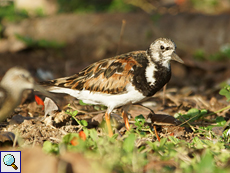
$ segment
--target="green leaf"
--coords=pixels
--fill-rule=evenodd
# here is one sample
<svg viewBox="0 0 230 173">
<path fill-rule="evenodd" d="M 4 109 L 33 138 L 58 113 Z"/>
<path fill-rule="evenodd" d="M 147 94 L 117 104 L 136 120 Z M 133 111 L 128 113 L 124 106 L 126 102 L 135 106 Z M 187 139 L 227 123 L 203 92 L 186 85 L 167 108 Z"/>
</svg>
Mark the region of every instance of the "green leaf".
<svg viewBox="0 0 230 173">
<path fill-rule="evenodd" d="M 83 106 L 87 105 L 91 105 L 92 104 L 87 104 L 85 103 L 81 100 L 79 100 L 79 104 Z"/>
<path fill-rule="evenodd" d="M 145 122 L 145 119 L 143 115 L 141 113 L 140 115 L 135 117 L 135 121 L 138 122 Z"/>
<path fill-rule="evenodd" d="M 194 145 L 195 143 L 195 148 L 198 149 L 203 149 L 204 148 L 203 144 L 199 138 L 198 137 L 194 137 L 193 139 Z"/>
<path fill-rule="evenodd" d="M 79 134 L 77 133 L 70 133 L 66 135 L 62 138 L 62 141 L 67 144 L 69 144 L 71 140 L 75 137 L 79 137 Z"/>
<path fill-rule="evenodd" d="M 135 123 L 134 123 L 137 127 L 136 132 L 137 130 L 137 132 L 143 128 L 145 121 L 145 119 L 143 115 L 142 114 L 140 115 L 135 117 Z"/>
<path fill-rule="evenodd" d="M 224 119 L 225 118 L 220 116 L 216 118 L 216 122 L 218 126 L 224 126 L 226 124 L 226 120 Z"/>
<path fill-rule="evenodd" d="M 100 110 L 100 106 L 96 105 L 94 107 L 95 110 L 99 111 Z"/>
<path fill-rule="evenodd" d="M 108 11 L 113 12 L 129 12 L 133 10 L 133 6 L 129 5 L 131 4 L 125 3 L 125 1 L 121 0 L 114 0 L 112 1 L 111 2 L 109 8 L 108 6 Z"/>
<path fill-rule="evenodd" d="M 191 119 L 191 121 L 193 121 L 197 120 L 207 113 L 207 110 L 204 109 L 200 110 L 196 108 L 192 108 L 187 112 L 188 113 L 183 115 L 184 119 L 189 120 L 187 119 Z"/>
<path fill-rule="evenodd" d="M 175 113 L 174 116 L 174 118 L 178 119 L 179 117 L 180 119 L 181 114 L 179 113 Z"/>
<path fill-rule="evenodd" d="M 133 151 L 135 144 L 135 135 L 136 134 L 132 133 L 124 140 L 123 147 L 123 149 L 128 153 Z"/>
<path fill-rule="evenodd" d="M 98 139 L 97 131 L 95 129 L 91 129 L 90 131 L 89 129 L 90 137 L 95 141 L 99 140 Z"/>
<path fill-rule="evenodd" d="M 199 114 L 200 113 L 199 109 L 195 108 L 191 108 L 187 113 L 187 115 L 190 115 L 188 116 L 193 117 Z"/>
<path fill-rule="evenodd" d="M 43 144 L 43 151 L 46 151 L 44 152 L 48 153 L 52 150 L 52 146 L 53 147 L 51 142 L 49 141 L 45 141 Z"/>
<path fill-rule="evenodd" d="M 198 169 L 195 169 L 199 172 L 213 172 L 215 166 L 214 161 L 214 159 L 212 155 L 210 150 L 208 149 L 207 148 L 204 154 L 201 159 L 201 160 L 198 164 L 196 168 Z"/>
<path fill-rule="evenodd" d="M 27 36 L 23 36 L 19 34 L 15 34 L 16 38 L 21 41 L 25 43 L 26 45 L 30 47 L 34 47 L 37 48 L 35 47 L 48 48 L 59 48 L 64 47 L 65 44 L 63 43 L 59 43 L 55 41 L 51 41 L 42 39 L 40 40 L 36 40 L 32 38 Z"/>
<path fill-rule="evenodd" d="M 224 88 L 220 90 L 219 94 L 225 96 L 227 99 L 227 101 L 230 101 L 230 86 L 228 85 L 224 87 Z"/>
<path fill-rule="evenodd" d="M 161 138 L 160 142 L 160 146 L 164 146 L 166 143 L 168 139 L 166 138 Z"/>
<path fill-rule="evenodd" d="M 168 137 L 171 142 L 173 142 L 173 144 L 177 144 L 181 141 L 173 136 L 170 136 Z"/>
<path fill-rule="evenodd" d="M 76 116 L 78 113 L 78 111 L 76 110 L 72 112 L 72 116 Z"/>
<path fill-rule="evenodd" d="M 81 121 L 81 125 L 86 127 L 87 125 L 88 127 L 88 124 L 86 120 L 81 120 L 80 123 Z"/>
<path fill-rule="evenodd" d="M 53 153 L 57 154 L 59 150 L 58 148 L 58 144 L 54 144 L 49 141 L 45 141 L 43 144 L 43 146 L 42 150 L 46 153 Z"/>
<path fill-rule="evenodd" d="M 83 130 L 86 135 L 86 137 L 88 137 L 90 132 L 89 131 L 86 127 L 83 127 Z"/>
<path fill-rule="evenodd" d="M 74 117 L 78 114 L 78 110 L 73 111 L 68 109 L 67 108 L 66 113 Z"/>
<path fill-rule="evenodd" d="M 200 112 L 200 116 L 201 115 L 207 114 L 208 111 L 206 109 L 202 109 Z"/>
</svg>

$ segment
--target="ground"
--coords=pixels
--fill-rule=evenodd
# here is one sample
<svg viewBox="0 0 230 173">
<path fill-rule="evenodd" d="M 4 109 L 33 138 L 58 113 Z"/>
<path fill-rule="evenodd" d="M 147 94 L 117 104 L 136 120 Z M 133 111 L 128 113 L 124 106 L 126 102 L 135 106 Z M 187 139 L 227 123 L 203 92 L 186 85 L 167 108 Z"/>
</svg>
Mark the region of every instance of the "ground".
<svg viewBox="0 0 230 173">
<path fill-rule="evenodd" d="M 219 95 L 219 78 L 213 77 L 213 75 L 218 76 L 222 74 L 227 74 L 228 69 L 227 64 L 219 63 L 215 63 L 215 66 L 220 66 L 221 70 L 212 72 L 198 67 L 203 63 L 196 62 L 197 66 L 187 65 L 186 59 L 183 66 L 173 63 L 172 69 L 173 74 L 180 74 L 180 70 L 187 75 L 175 75 L 167 86 L 166 93 L 161 90 L 155 96 L 144 102 L 138 105 L 133 105 L 129 111 L 132 128 L 136 129 L 140 128 L 135 123 L 138 116 L 142 114 L 146 120 L 146 125 L 151 126 L 155 126 L 160 137 L 164 139 L 173 136 L 180 140 L 184 140 L 189 144 L 197 136 L 189 126 L 197 128 L 202 124 L 205 126 L 216 124 L 215 120 L 217 116 L 222 116 L 225 120 L 229 119 L 230 113 L 228 109 L 217 113 L 213 113 L 229 105 L 225 97 Z M 1 138 L 2 146 L 7 145 L 21 146 L 23 153 L 23 158 L 31 157 L 29 163 L 33 161 L 33 157 L 29 151 L 34 152 L 38 152 L 46 140 L 56 144 L 62 143 L 64 136 L 70 133 L 79 133 L 83 128 L 92 129 L 96 129 L 99 136 L 108 136 L 104 126 L 100 126 L 105 112 L 104 107 L 96 107 L 92 105 L 83 105 L 77 100 L 70 96 L 62 95 L 56 95 L 56 101 L 60 110 L 52 113 L 44 117 L 45 112 L 42 105 L 38 105 L 34 99 L 35 94 L 39 95 L 43 100 L 45 98 L 41 94 L 32 92 L 15 111 L 13 115 L 7 119 L 7 122 L 1 123 L 2 134 Z M 177 115 L 189 114 L 188 111 L 193 108 L 194 115 L 200 114 L 195 111 L 206 110 L 205 114 L 208 115 L 205 121 L 197 120 L 186 126 L 179 126 L 186 120 L 181 117 L 173 118 Z M 171 161 L 158 161 L 150 159 L 150 163 L 146 165 L 144 169 L 151 170 L 160 170 L 167 165 L 173 169 L 178 168 L 178 163 Z M 126 130 L 122 121 L 120 109 L 114 111 L 113 117 L 115 120 L 115 132 L 121 140 L 125 135 Z M 65 152 L 65 154 L 59 157 L 59 162 L 55 158 L 51 157 L 51 164 L 60 164 L 60 160 L 71 165 L 70 169 L 84 169 L 74 165 L 70 160 L 66 160 L 68 157 L 75 157 L 73 152 L 67 157 Z M 153 134 L 149 137 L 144 138 L 135 145 L 138 147 L 146 145 L 146 141 L 157 141 L 156 135 L 149 132 L 146 134 Z M 66 112 L 68 110 L 73 111 L 78 110 L 76 117 L 79 120 L 86 120 L 89 125 L 85 126 L 79 125 L 71 115 Z M 87 156 L 80 155 L 76 156 L 83 160 L 84 164 L 89 164 L 90 160 Z M 211 130 L 218 135 L 222 135 L 222 130 L 216 129 Z M 47 159 L 48 156 L 40 154 L 41 159 Z M 55 172 L 57 168 L 53 167 L 51 171 Z M 92 165 L 85 171 L 90 171 Z M 111 170 L 103 168 L 105 172 Z M 30 168 L 23 169 L 27 172 Z M 188 78 L 192 76 L 188 81 L 184 78 Z M 180 82 L 178 82 L 178 78 L 182 78 Z M 202 80 L 199 78 L 202 73 Z M 99 163 L 96 158 L 95 163 Z M 41 163 L 45 167 L 46 163 Z M 153 165 L 157 165 L 156 169 Z M 25 149 L 29 147 L 31 149 Z"/>
</svg>

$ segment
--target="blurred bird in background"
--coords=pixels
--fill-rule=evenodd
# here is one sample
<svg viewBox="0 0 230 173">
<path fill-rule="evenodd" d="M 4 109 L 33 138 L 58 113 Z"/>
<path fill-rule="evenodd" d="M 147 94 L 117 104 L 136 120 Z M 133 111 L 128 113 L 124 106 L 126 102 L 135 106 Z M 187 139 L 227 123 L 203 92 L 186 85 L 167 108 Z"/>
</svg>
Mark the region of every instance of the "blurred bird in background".
<svg viewBox="0 0 230 173">
<path fill-rule="evenodd" d="M 23 94 L 25 90 L 35 89 L 45 94 L 49 94 L 49 93 L 45 91 L 42 87 L 36 84 L 33 78 L 30 73 L 26 70 L 20 67 L 14 67 L 10 69 L 6 72 L 0 83 L 0 122 L 5 120 L 21 102 Z"/>
</svg>

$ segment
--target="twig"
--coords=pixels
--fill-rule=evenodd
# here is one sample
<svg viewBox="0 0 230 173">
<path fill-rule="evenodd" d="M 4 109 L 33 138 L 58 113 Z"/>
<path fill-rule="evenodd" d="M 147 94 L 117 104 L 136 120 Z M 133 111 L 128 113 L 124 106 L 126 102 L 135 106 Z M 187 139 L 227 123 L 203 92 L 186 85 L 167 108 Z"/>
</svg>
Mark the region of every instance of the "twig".
<svg viewBox="0 0 230 173">
<path fill-rule="evenodd" d="M 190 120 L 197 116 L 197 115 L 191 118 L 179 125 L 180 126 L 181 126 L 186 123 L 186 124 L 190 125 L 189 126 L 193 131 L 194 132 L 195 132 L 195 128 L 194 130 L 193 126 L 191 126 L 191 124 L 189 122 Z M 181 115 L 179 116 L 183 119 L 184 119 Z"/>
<path fill-rule="evenodd" d="M 193 97 L 193 98 L 196 102 L 200 102 L 207 108 L 209 108 L 211 106 L 207 104 L 209 103 L 205 103 L 207 102 L 201 97 L 199 96 L 197 97 Z"/>
<path fill-rule="evenodd" d="M 205 117 L 208 116 L 216 114 L 225 110 L 230 109 L 230 106 L 226 106 L 228 107 L 225 107 L 221 109 L 206 115 L 205 116 Z"/>
<path fill-rule="evenodd" d="M 80 121 L 74 116 L 72 114 L 72 118 L 81 126 L 82 126 Z"/>
<path fill-rule="evenodd" d="M 33 149 L 35 147 L 36 139 L 37 141 L 36 135 L 35 138 L 33 142 L 32 147 Z"/>
<path fill-rule="evenodd" d="M 117 56 L 120 52 L 121 47 L 122 39 L 124 33 L 124 29 L 126 24 L 126 19 L 125 21 L 123 18 L 122 23 L 120 34 L 120 37 L 117 50 L 116 54 Z"/>
<path fill-rule="evenodd" d="M 62 134 L 65 135 L 67 134 L 67 132 L 59 128 L 58 130 L 61 131 Z M 56 129 L 58 129 L 52 125 L 50 125 L 51 128 Z"/>
<path fill-rule="evenodd" d="M 176 106 L 179 106 L 180 105 L 179 100 L 170 94 L 166 94 L 166 97 L 170 100 L 176 104 Z M 163 99 L 165 99 L 164 97 Z"/>
<path fill-rule="evenodd" d="M 163 88 L 163 106 L 165 106 L 166 102 L 166 92 L 167 84 L 165 84 Z"/>
<path fill-rule="evenodd" d="M 52 137 L 50 137 L 50 139 L 56 141 L 60 143 L 62 140 L 58 138 Z"/>
<path fill-rule="evenodd" d="M 89 112 L 81 110 L 79 110 L 72 106 L 67 105 L 63 107 L 63 109 L 70 108 L 74 110 L 78 110 L 76 111 L 81 112 L 87 115 L 92 115 L 101 113 L 105 113 L 107 111 L 105 110 L 97 111 L 93 112 Z"/>
<path fill-rule="evenodd" d="M 16 133 L 13 143 L 13 147 L 17 146 L 16 145 L 17 140 L 18 136 L 18 133 Z"/>
<path fill-rule="evenodd" d="M 230 118 L 225 124 L 223 127 L 222 131 L 224 131 L 226 127 L 230 124 Z"/>
<path fill-rule="evenodd" d="M 142 107 L 151 111 L 151 113 L 155 115 L 154 111 L 150 108 L 146 106 L 142 105 L 138 103 L 133 105 L 136 106 Z"/>
</svg>

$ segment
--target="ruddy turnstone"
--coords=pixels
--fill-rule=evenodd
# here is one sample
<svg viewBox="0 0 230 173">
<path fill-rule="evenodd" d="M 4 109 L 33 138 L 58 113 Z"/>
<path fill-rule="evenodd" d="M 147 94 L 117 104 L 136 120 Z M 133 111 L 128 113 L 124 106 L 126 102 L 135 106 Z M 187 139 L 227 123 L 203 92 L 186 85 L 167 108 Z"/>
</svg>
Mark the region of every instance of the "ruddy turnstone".
<svg viewBox="0 0 230 173">
<path fill-rule="evenodd" d="M 36 90 L 40 91 L 47 95 L 48 94 L 50 96 L 48 92 L 46 92 L 42 87 L 36 84 L 33 78 L 30 73 L 26 70 L 20 67 L 14 67 L 10 69 L 6 72 L 0 83 L 0 107 L 1 105 L 0 113 L 0 121 L 2 121 L 6 119 L 10 114 L 13 110 L 15 108 L 20 104 L 24 90 L 36 88 Z"/>
<path fill-rule="evenodd" d="M 160 38 L 155 40 L 146 51 L 135 51 L 120 55 L 93 63 L 78 73 L 68 77 L 64 77 L 40 83 L 47 86 L 48 91 L 56 93 L 65 93 L 77 98 L 88 104 L 101 104 L 107 106 L 107 110 L 105 114 L 105 117 L 108 128 L 109 136 L 113 136 L 110 120 L 110 115 L 113 109 L 123 106 L 123 110 L 122 115 L 127 129 L 129 130 L 130 127 L 127 116 L 127 112 L 131 104 L 139 102 L 154 95 L 158 91 L 167 83 L 169 82 L 171 75 L 170 60 L 174 60 L 183 63 L 183 60 L 179 58 L 175 52 L 176 46 L 172 40 L 165 38 Z"/>
</svg>

